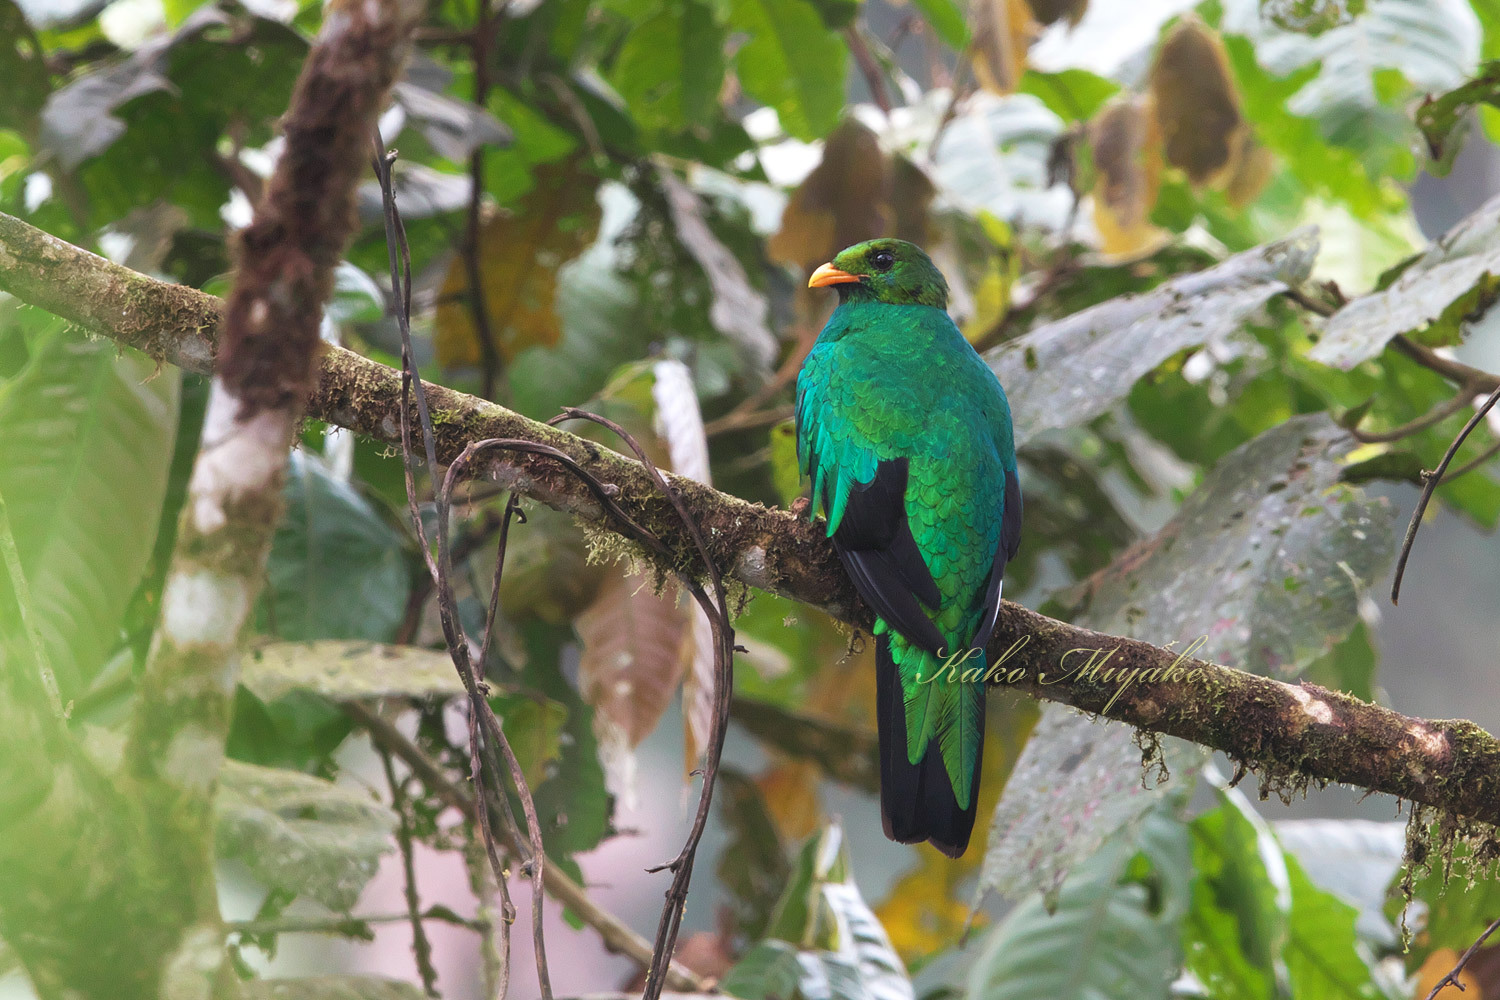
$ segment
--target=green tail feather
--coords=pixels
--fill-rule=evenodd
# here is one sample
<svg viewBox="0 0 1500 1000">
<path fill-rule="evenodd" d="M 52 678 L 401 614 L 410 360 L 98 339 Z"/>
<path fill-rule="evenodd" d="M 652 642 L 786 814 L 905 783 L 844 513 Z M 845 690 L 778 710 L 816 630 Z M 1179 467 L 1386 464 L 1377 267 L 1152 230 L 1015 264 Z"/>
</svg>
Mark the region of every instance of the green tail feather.
<svg viewBox="0 0 1500 1000">
<path fill-rule="evenodd" d="M 893 633 L 891 644 L 892 657 L 900 673 L 904 697 L 908 761 L 914 765 L 920 763 L 935 738 L 959 808 L 968 810 L 974 793 L 975 762 L 981 752 L 986 689 L 983 677 L 987 665 L 982 651 L 969 657 L 940 658 L 927 651 L 910 645 L 904 639 Z M 877 634 L 887 630 L 877 626 Z"/>
</svg>

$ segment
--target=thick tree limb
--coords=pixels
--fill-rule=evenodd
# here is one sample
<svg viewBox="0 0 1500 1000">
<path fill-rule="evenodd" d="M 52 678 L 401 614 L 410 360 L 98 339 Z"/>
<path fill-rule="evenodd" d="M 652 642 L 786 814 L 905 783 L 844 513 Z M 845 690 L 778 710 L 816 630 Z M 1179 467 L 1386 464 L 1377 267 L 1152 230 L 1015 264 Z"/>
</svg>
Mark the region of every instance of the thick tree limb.
<svg viewBox="0 0 1500 1000">
<path fill-rule="evenodd" d="M 1345 783 L 1406 798 L 1455 815 L 1500 825 L 1500 742 L 1470 722 L 1421 720 L 1308 684 L 1291 684 L 1179 656 L 1171 650 L 1075 627 L 1006 602 L 989 647 L 993 663 L 1021 636 L 1028 644 L 1005 665 L 1022 668 L 1012 683 L 1031 694 L 1216 749 L 1259 770 L 1273 789 L 1312 781 Z M 0 214 L 0 288 L 97 332 L 194 371 L 206 371 L 222 305 L 210 295 L 146 279 Z M 788 512 L 752 504 L 685 479 L 670 478 L 703 527 L 716 562 L 740 581 L 812 605 L 858 627 L 872 622 L 819 529 Z M 618 486 L 620 506 L 670 545 L 679 567 L 692 571 L 696 557 L 670 506 L 639 464 L 590 442 L 451 389 L 429 385 L 441 461 L 452 461 L 469 441 L 490 437 L 523 438 L 561 449 L 602 481 Z M 400 372 L 344 350 L 328 351 L 307 412 L 382 441 L 397 442 Z M 551 459 L 507 453 L 490 467 L 501 485 L 597 523 L 604 514 L 579 482 Z M 1075 650 L 1115 651 L 1089 677 L 1080 676 L 1088 656 Z M 1141 672 L 1175 665 L 1181 677 L 1155 680 Z"/>
</svg>

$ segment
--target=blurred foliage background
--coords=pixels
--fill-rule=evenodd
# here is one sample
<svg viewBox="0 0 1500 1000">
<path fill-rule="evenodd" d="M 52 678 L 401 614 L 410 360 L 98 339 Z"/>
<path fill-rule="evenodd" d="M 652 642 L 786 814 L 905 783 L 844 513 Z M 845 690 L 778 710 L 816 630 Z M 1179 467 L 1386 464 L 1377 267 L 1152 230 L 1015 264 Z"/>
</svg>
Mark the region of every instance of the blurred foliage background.
<svg viewBox="0 0 1500 1000">
<path fill-rule="evenodd" d="M 789 419 L 792 383 L 832 298 L 803 288 L 806 272 L 852 242 L 889 233 L 924 244 L 947 274 L 959 326 L 998 371 L 1015 408 L 1028 518 L 1006 595 L 1083 626 L 1201 649 L 1219 662 L 1384 700 L 1421 682 L 1384 682 L 1376 658 L 1393 629 L 1380 613 L 1402 505 L 1495 380 L 1451 360 L 1496 366 L 1481 346 L 1500 268 L 1500 203 L 1488 144 L 1500 131 L 1500 8 L 1489 0 L 713 0 L 432 0 L 408 71 L 382 121 L 413 256 L 415 338 L 424 375 L 541 419 L 583 405 L 631 429 L 660 464 L 754 501 L 786 506 L 799 496 Z M 1401 821 L 1289 818 L 1280 804 L 1256 805 L 1194 746 L 1165 742 L 1170 781 L 1145 780 L 1130 731 L 995 691 L 981 807 L 993 826 L 960 863 L 882 840 L 875 815 L 872 652 L 817 612 L 759 593 L 742 608 L 733 733 L 680 958 L 743 998 L 1420 997 L 1500 910 L 1500 887 L 1477 872 L 1467 893 L 1422 875 L 1401 927 Z M 495 967 L 483 944 L 492 904 L 470 827 L 345 710 L 354 701 L 394 724 L 458 779 L 468 768 L 464 720 L 405 505 L 399 456 L 311 420 L 302 434 L 240 688 L 219 805 L 222 896 L 242 974 L 366 968 L 454 998 L 493 993 Z M 0 0 L 0 209 L 146 273 L 222 293 L 230 281 L 233 242 L 278 155 L 277 122 L 323 10 L 307 0 Z M 610 562 L 570 518 L 530 504 L 511 541 L 490 675 L 495 703 L 536 793 L 549 856 L 645 933 L 663 881 L 640 870 L 673 854 L 709 725 L 712 670 L 705 622 L 640 568 Z M 0 299 L 0 496 L 73 724 L 93 740 L 117 740 L 151 636 L 207 385 Z M 1414 656 L 1439 632 L 1488 633 L 1494 600 L 1444 596 L 1500 517 L 1496 427 L 1481 423 L 1438 495 L 1444 530 L 1418 541 L 1415 603 L 1394 643 Z M 370 357 L 398 364 L 378 188 L 370 179 L 324 335 Z M 633 971 L 575 914 L 551 904 L 553 980 L 565 996 L 623 987 Z M 471 635 L 483 619 L 504 496 L 475 487 L 452 528 Z M 1500 722 L 1484 705 L 1394 701 L 1398 709 Z M 1480 953 L 1468 995 L 1500 995 L 1500 962 Z M 1441 643 L 1467 658 L 1420 668 L 1481 676 L 1494 657 Z M 518 934 L 512 995 L 531 996 L 524 936 Z M 8 582 L 0 606 L 3 635 L 21 634 Z M 1 949 L 7 996 L 31 991 Z M 425 919 L 397 921 L 410 889 Z"/>
</svg>

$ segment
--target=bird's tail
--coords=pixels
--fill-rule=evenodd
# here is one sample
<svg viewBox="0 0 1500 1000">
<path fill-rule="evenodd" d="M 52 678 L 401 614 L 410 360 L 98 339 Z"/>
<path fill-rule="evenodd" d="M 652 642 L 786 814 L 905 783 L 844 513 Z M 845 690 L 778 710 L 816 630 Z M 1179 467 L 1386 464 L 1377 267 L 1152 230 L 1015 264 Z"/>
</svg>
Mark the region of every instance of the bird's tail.
<svg viewBox="0 0 1500 1000">
<path fill-rule="evenodd" d="M 979 748 L 973 759 L 968 808 L 960 808 L 951 779 L 943 763 L 938 734 L 934 733 L 920 762 L 913 764 L 909 761 L 904 691 L 899 670 L 890 650 L 891 632 L 887 632 L 877 637 L 877 720 L 880 748 L 882 818 L 886 836 L 902 843 L 931 842 L 936 849 L 953 859 L 961 856 L 967 848 L 976 817 L 979 780 L 982 757 L 984 712 L 979 711 Z M 982 684 L 976 693 L 965 691 L 962 697 L 983 696 Z"/>
</svg>

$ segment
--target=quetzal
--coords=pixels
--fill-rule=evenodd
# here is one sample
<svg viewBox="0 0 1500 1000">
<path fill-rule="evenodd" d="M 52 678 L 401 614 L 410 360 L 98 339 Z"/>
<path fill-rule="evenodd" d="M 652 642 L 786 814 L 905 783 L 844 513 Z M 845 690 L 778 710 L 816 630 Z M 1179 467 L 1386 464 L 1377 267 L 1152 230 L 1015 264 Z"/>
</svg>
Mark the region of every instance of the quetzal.
<svg viewBox="0 0 1500 1000">
<path fill-rule="evenodd" d="M 1009 406 L 1002 386 L 946 313 L 948 288 L 943 276 L 920 247 L 895 239 L 878 239 L 851 246 L 812 273 L 808 287 L 833 286 L 841 299 L 804 362 L 797 381 L 796 433 L 800 471 L 812 480 L 812 514 L 822 509 L 831 541 L 860 594 L 875 612 L 882 814 L 887 837 L 910 844 L 926 840 L 952 858 L 965 852 L 974 824 L 985 718 L 982 650 L 950 672 L 938 669 L 956 653 L 985 645 L 998 617 L 1004 569 L 1019 547 L 1022 507 Z"/>
</svg>

